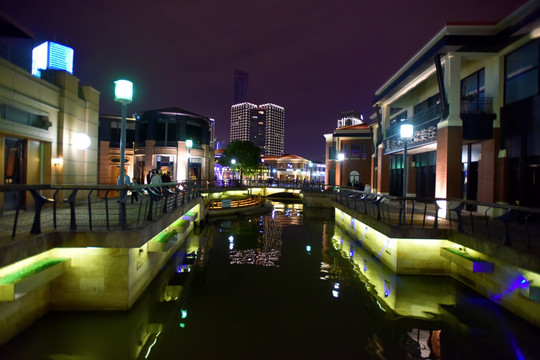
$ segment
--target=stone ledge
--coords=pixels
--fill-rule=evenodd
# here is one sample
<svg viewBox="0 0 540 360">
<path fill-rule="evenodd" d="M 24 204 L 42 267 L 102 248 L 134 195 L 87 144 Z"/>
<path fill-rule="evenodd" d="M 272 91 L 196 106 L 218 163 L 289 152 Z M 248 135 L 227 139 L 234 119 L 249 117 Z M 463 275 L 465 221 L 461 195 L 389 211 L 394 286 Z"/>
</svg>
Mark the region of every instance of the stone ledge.
<svg viewBox="0 0 540 360">
<path fill-rule="evenodd" d="M 28 275 L 22 275 L 21 278 L 10 283 L 0 284 L 0 301 L 13 301 L 34 290 L 42 286 L 63 274 L 71 265 L 71 259 L 62 259 L 58 263 L 44 268 Z M 39 262 L 36 262 L 24 268 L 28 270 L 34 266 L 38 266 Z M 48 259 L 51 260 L 59 260 L 61 259 Z"/>
<path fill-rule="evenodd" d="M 484 261 L 470 257 L 464 253 L 462 254 L 458 252 L 448 248 L 440 248 L 440 255 L 445 258 L 458 265 L 472 272 L 479 273 L 492 273 L 494 269 L 494 264 L 491 262 Z"/>
</svg>

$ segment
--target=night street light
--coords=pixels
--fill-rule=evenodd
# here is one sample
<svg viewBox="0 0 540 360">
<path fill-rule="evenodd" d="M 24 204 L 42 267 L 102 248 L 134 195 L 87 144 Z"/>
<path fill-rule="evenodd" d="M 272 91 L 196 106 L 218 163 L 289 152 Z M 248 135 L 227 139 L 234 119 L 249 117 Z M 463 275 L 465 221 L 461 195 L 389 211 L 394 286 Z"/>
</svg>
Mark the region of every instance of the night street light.
<svg viewBox="0 0 540 360">
<path fill-rule="evenodd" d="M 185 141 L 185 145 L 188 151 L 187 162 L 187 166 L 186 181 L 190 180 L 190 153 L 192 146 L 193 148 L 193 143 L 192 139 L 186 139 Z"/>
<path fill-rule="evenodd" d="M 127 104 L 132 102 L 133 92 L 133 83 L 128 80 L 118 80 L 114 82 L 115 84 L 115 96 L 114 100 L 122 104 L 121 136 L 120 141 L 120 170 L 119 185 L 125 185 L 125 158 L 126 136 L 126 122 Z"/>
<path fill-rule="evenodd" d="M 403 162 L 403 192 L 402 196 L 406 198 L 407 186 L 407 150 L 408 140 L 413 137 L 413 125 L 409 124 L 402 124 L 400 128 L 400 136 L 404 143 Z M 406 200 L 405 205 L 403 213 L 403 220 L 405 223 L 406 217 Z"/>
</svg>

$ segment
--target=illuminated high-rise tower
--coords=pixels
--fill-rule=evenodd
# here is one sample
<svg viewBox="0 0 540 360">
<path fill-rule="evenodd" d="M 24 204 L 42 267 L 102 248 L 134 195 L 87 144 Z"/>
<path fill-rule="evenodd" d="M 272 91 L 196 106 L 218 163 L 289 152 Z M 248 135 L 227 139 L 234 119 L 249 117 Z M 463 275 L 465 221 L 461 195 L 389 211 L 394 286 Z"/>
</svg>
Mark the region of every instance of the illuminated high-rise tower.
<svg viewBox="0 0 540 360">
<path fill-rule="evenodd" d="M 269 103 L 259 106 L 245 101 L 244 103 L 236 104 L 231 107 L 231 118 L 230 141 L 239 140 L 245 141 L 248 140 L 261 148 L 261 154 L 268 156 L 281 156 L 284 152 L 284 108 L 278 105 Z"/>
</svg>

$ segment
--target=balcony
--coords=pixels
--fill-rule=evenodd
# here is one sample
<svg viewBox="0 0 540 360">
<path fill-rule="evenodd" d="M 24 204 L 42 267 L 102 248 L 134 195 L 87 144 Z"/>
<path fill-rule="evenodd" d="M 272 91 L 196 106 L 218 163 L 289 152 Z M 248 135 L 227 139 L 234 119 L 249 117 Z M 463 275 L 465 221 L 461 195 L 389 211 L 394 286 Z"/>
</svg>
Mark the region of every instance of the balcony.
<svg viewBox="0 0 540 360">
<path fill-rule="evenodd" d="M 460 112 L 460 116 L 463 122 L 463 140 L 478 140 L 491 139 L 493 136 L 493 121 L 496 117 L 493 111 L 493 99 L 486 97 L 480 97 L 465 98 L 461 99 Z"/>
<path fill-rule="evenodd" d="M 413 125 L 414 129 L 413 138 L 408 140 L 408 147 L 410 149 L 436 142 L 437 136 L 437 123 L 442 119 L 442 112 L 440 104 L 437 104 L 415 114 L 407 119 L 406 122 Z M 400 126 L 401 122 L 396 122 L 387 130 L 384 142 L 384 154 L 389 154 L 401 151 L 403 150 L 404 143 L 400 136 Z"/>
</svg>

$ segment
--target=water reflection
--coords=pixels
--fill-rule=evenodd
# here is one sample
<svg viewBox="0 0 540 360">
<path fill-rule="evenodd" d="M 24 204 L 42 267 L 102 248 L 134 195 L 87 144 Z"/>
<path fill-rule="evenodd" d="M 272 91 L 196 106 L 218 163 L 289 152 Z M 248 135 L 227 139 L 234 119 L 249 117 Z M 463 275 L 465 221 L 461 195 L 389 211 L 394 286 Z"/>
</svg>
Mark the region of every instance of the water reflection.
<svg viewBox="0 0 540 360">
<path fill-rule="evenodd" d="M 51 313 L 5 347 L 0 348 L 0 359 L 164 359 L 168 358 L 217 359 L 343 358 L 380 359 L 516 359 L 534 357 L 540 348 L 537 343 L 538 329 L 513 318 L 496 305 L 464 288 L 451 279 L 438 277 L 396 276 L 345 232 L 334 226 L 332 215 L 325 217 L 318 211 L 311 216 L 304 216 L 300 205 L 277 206 L 272 214 L 212 221 L 196 232 L 164 268 L 129 312 Z"/>
<path fill-rule="evenodd" d="M 400 330 L 399 347 L 406 352 L 407 358 L 418 359 L 471 359 L 475 358 L 506 359 L 522 359 L 529 358 L 523 354 L 534 354 L 537 346 L 533 340 L 538 332 L 537 328 L 514 317 L 496 304 L 464 288 L 448 277 L 410 276 L 397 276 L 374 255 L 362 247 L 362 243 L 351 238 L 346 231 L 337 226 L 331 239 L 323 238 L 326 260 L 321 267 L 322 279 L 332 281 L 334 285 L 331 291 L 334 297 L 339 293 L 336 284 L 351 283 L 355 277 L 361 281 L 372 296 L 374 301 L 384 313 L 384 321 L 380 322 L 376 330 L 368 339 L 367 351 L 375 358 L 385 358 L 384 354 L 388 354 L 388 327 L 391 326 L 399 334 L 398 321 L 409 323 Z M 520 341 L 515 340 L 517 333 L 521 337 Z"/>
</svg>

